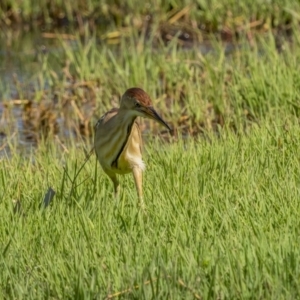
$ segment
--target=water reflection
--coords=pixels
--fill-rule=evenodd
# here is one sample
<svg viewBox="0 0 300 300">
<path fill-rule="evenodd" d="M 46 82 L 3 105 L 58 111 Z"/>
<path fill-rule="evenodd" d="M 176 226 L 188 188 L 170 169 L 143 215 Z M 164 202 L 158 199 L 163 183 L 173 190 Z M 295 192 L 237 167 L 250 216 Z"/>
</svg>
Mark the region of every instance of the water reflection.
<svg viewBox="0 0 300 300">
<path fill-rule="evenodd" d="M 61 41 L 56 38 L 50 38 L 41 31 L 27 31 L 6 29 L 0 33 L 0 74 L 1 78 L 0 89 L 2 93 L 0 100 L 8 99 L 17 93 L 15 82 L 30 84 L 35 79 L 35 75 L 41 70 L 41 56 L 47 54 L 47 58 L 54 70 L 58 69 L 60 66 L 56 58 L 59 53 L 64 51 L 61 45 Z M 70 41 L 70 44 L 75 42 Z"/>
</svg>

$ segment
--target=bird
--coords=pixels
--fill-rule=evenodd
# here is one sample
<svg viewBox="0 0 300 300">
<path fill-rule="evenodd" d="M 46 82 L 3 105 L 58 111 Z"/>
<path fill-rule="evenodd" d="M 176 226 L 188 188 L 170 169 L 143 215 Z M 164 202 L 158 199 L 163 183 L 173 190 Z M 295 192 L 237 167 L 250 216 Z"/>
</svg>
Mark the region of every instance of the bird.
<svg viewBox="0 0 300 300">
<path fill-rule="evenodd" d="M 152 101 L 149 95 L 142 89 L 137 87 L 133 87 L 126 90 L 121 98 L 119 108 L 113 108 L 104 114 L 97 122 L 95 126 L 94 147 L 97 158 L 102 168 L 114 184 L 114 193 L 116 198 L 119 193 L 119 181 L 117 176 L 132 173 L 133 175 L 138 197 L 140 201 L 140 205 L 144 206 L 143 200 L 142 177 L 142 173 L 145 169 L 145 164 L 142 158 L 142 139 L 140 127 L 137 121 L 137 117 L 141 117 L 151 119 L 156 121 L 171 131 L 169 126 L 160 116 L 153 107 Z"/>
</svg>

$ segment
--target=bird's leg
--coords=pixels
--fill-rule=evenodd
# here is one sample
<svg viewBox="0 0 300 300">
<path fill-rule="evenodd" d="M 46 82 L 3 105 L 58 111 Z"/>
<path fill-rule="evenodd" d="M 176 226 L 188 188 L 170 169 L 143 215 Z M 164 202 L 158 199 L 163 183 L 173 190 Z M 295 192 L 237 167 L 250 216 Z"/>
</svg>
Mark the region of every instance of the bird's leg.
<svg viewBox="0 0 300 300">
<path fill-rule="evenodd" d="M 119 182 L 117 178 L 117 175 L 115 173 L 107 172 L 107 174 L 112 181 L 114 186 L 114 194 L 116 198 L 119 196 L 119 190 L 120 190 L 119 186 Z"/>
<path fill-rule="evenodd" d="M 143 197 L 142 186 L 142 171 L 141 169 L 137 167 L 133 167 L 132 171 L 137 191 L 138 196 L 140 203 L 140 205 L 143 209 L 144 207 Z"/>
</svg>

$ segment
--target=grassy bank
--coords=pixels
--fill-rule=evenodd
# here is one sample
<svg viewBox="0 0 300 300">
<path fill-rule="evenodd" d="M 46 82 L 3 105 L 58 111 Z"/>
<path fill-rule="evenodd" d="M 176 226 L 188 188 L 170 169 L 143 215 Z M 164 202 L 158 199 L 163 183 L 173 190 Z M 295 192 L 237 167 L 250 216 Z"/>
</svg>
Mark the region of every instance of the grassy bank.
<svg viewBox="0 0 300 300">
<path fill-rule="evenodd" d="M 168 145 L 158 141 L 149 141 L 146 148 L 145 199 L 147 206 L 147 215 L 138 212 L 133 180 L 130 176 L 122 178 L 122 192 L 120 201 L 113 200 L 111 183 L 95 163 L 95 156 L 88 162 L 74 183 L 71 194 L 71 183 L 80 163 L 84 158 L 83 152 L 71 145 L 62 148 L 53 144 L 41 146 L 29 156 L 14 155 L 9 159 L 1 158 L 0 179 L 1 248 L 0 257 L 0 293 L 4 298 L 25 299 L 51 298 L 56 299 L 96 299 L 115 298 L 121 291 L 125 299 L 213 299 L 245 299 L 296 299 L 300 296 L 299 197 L 299 140 L 300 132 L 297 119 L 286 118 L 283 114 L 276 123 L 268 122 L 252 129 L 251 133 L 242 137 L 223 131 L 218 139 L 212 136 L 197 141 L 187 140 Z M 42 199 L 49 185 L 58 191 L 52 203 L 47 209 L 41 208 Z"/>
</svg>

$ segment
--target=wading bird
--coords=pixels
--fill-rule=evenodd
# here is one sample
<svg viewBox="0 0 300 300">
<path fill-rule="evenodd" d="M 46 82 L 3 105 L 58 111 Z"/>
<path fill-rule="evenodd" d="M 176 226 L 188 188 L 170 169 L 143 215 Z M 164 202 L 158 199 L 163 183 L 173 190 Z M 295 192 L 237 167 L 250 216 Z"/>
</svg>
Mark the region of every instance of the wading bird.
<svg viewBox="0 0 300 300">
<path fill-rule="evenodd" d="M 126 174 L 132 172 L 134 179 L 141 206 L 143 204 L 142 181 L 142 171 L 146 168 L 142 158 L 142 139 L 140 129 L 136 119 L 138 116 L 155 120 L 164 126 L 169 130 L 171 130 L 167 123 L 160 117 L 152 106 L 152 102 L 148 94 L 143 90 L 139 88 L 129 88 L 124 94 L 121 99 L 119 108 L 114 108 L 103 115 L 95 125 L 95 133 L 94 146 L 97 157 L 104 171 L 113 182 L 115 195 L 117 196 L 119 191 L 119 183 L 117 178 L 117 174 Z"/>
</svg>

